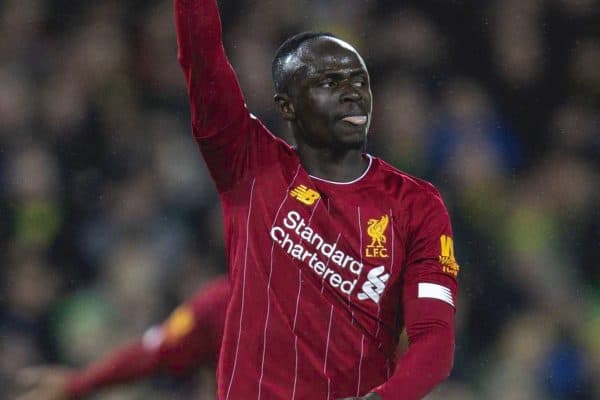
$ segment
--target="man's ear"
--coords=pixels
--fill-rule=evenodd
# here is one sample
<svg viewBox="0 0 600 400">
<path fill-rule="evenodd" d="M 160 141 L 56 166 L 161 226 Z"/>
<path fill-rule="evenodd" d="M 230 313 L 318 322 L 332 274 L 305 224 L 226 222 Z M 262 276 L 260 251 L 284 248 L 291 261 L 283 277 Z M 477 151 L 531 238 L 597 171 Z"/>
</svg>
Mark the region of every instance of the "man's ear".
<svg viewBox="0 0 600 400">
<path fill-rule="evenodd" d="M 286 121 L 292 121 L 296 120 L 294 107 L 292 103 L 289 95 L 285 94 L 275 94 L 274 99 L 276 108 L 281 114 Z"/>
</svg>

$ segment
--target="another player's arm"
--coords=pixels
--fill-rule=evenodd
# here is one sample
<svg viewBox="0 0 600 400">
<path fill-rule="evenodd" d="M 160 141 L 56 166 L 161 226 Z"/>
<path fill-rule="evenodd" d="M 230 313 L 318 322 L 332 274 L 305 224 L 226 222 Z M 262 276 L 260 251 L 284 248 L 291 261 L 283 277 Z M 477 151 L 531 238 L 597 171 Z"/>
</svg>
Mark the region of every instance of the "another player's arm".
<svg viewBox="0 0 600 400">
<path fill-rule="evenodd" d="M 229 285 L 226 278 L 220 278 L 207 285 L 201 292 L 176 309 L 161 326 L 151 329 L 145 337 L 123 346 L 82 370 L 70 370 L 54 367 L 38 367 L 30 368 L 23 373 L 24 386 L 31 387 L 19 400 L 66 400 L 86 397 L 102 389 L 120 384 L 129 383 L 163 372 L 173 375 L 182 375 L 202 364 L 213 365 L 217 359 L 224 323 L 224 315 L 229 297 Z"/>
<path fill-rule="evenodd" d="M 398 360 L 394 374 L 388 381 L 373 391 L 378 394 L 385 400 L 414 400 L 421 399 L 450 374 L 453 363 L 455 332 L 455 310 L 457 287 L 456 275 L 458 270 L 452 246 L 452 235 L 449 217 L 441 199 L 436 191 L 433 201 L 429 201 L 422 219 L 415 228 L 413 239 L 408 252 L 408 264 L 403 277 L 403 296 L 402 303 L 405 323 L 409 341 L 409 348 Z"/>
<path fill-rule="evenodd" d="M 66 381 L 66 391 L 69 399 L 79 398 L 90 395 L 95 392 L 101 389 L 117 385 L 136 381 L 150 376 L 158 372 L 160 368 L 160 358 L 158 352 L 153 349 L 148 348 L 140 338 L 131 343 L 124 345 L 100 360 L 92 364 L 83 370 L 74 372 Z"/>
<path fill-rule="evenodd" d="M 247 110 L 241 90 L 233 69 L 226 56 L 222 41 L 222 28 L 216 0 L 174 0 L 178 48 L 178 58 L 184 73 L 187 86 L 191 109 L 192 126 L 195 138 L 200 146 L 209 169 L 217 185 L 221 191 L 229 189 L 230 185 L 252 173 L 252 169 L 266 152 L 263 146 L 261 152 L 252 152 L 251 148 L 261 148 L 261 141 L 272 141 L 272 136 Z"/>
<path fill-rule="evenodd" d="M 63 367 L 55 366 L 29 367 L 20 372 L 19 382 L 25 389 L 24 393 L 17 400 L 68 400 L 82 398 L 91 395 L 101 389 L 119 384 L 132 382 L 156 373 L 159 369 L 160 361 L 158 352 L 148 349 L 141 340 L 125 345 L 106 356 L 100 360 L 81 370 L 68 369 Z"/>
</svg>

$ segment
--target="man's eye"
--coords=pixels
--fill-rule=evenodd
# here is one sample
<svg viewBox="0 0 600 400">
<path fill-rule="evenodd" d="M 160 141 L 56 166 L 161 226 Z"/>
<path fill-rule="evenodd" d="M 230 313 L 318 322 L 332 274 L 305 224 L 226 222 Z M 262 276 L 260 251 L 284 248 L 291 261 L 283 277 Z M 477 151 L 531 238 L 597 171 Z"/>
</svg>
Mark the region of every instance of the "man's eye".
<svg viewBox="0 0 600 400">
<path fill-rule="evenodd" d="M 320 86 L 326 88 L 333 88 L 337 86 L 337 83 L 334 81 L 330 80 L 326 80 L 326 81 L 321 82 Z"/>
<path fill-rule="evenodd" d="M 365 82 L 362 80 L 358 81 L 354 81 L 353 83 L 353 86 L 358 87 L 360 88 L 365 86 Z"/>
</svg>

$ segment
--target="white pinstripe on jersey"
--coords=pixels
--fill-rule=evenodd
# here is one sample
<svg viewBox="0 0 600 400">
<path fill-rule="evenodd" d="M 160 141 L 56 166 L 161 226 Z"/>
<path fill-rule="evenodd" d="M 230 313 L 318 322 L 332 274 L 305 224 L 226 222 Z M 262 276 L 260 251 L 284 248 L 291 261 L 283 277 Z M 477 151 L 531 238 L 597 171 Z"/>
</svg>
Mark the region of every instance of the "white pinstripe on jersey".
<svg viewBox="0 0 600 400">
<path fill-rule="evenodd" d="M 321 294 L 323 293 L 324 289 L 324 284 L 325 280 L 323 275 L 321 278 Z M 341 233 L 339 233 L 334 244 L 334 247 L 337 248 L 338 243 L 341 236 Z M 327 268 L 331 259 L 333 253 L 329 255 L 325 264 L 326 269 Z"/>
<path fill-rule="evenodd" d="M 330 316 L 329 320 L 327 337 L 326 344 L 324 360 L 323 372 L 327 377 L 328 389 L 328 393 L 327 400 L 329 400 L 330 396 L 331 379 L 330 378 L 327 373 L 327 365 L 328 353 L 330 338 L 332 324 L 333 318 L 334 308 L 333 303 L 330 307 Z"/>
<path fill-rule="evenodd" d="M 361 352 L 358 370 L 358 381 L 357 386 L 356 397 L 358 397 L 360 392 L 361 380 L 361 374 L 362 364 L 364 353 L 364 340 L 365 338 L 364 333 L 361 337 Z"/>
<path fill-rule="evenodd" d="M 254 187 L 256 179 L 255 177 L 252 182 L 250 193 L 248 210 L 248 214 L 246 226 L 246 237 L 244 259 L 244 265 L 242 285 L 242 293 L 240 317 L 237 342 L 236 343 L 236 348 L 233 368 L 228 387 L 226 398 L 228 400 L 230 392 L 236 371 L 238 354 L 239 348 L 242 329 L 242 325 L 245 297 L 246 272 L 248 251 L 249 237 L 249 232 L 250 218 L 252 210 L 252 204 Z"/>
<path fill-rule="evenodd" d="M 360 260 L 360 264 L 363 265 L 362 252 L 363 251 L 362 246 L 363 245 L 362 238 L 362 232 L 361 215 L 360 208 L 358 205 L 357 210 L 358 223 L 359 233 L 359 246 Z M 355 310 L 351 309 L 352 323 L 353 326 L 355 322 L 354 311 Z M 350 294 L 348 294 L 348 301 L 350 301 Z"/>
<path fill-rule="evenodd" d="M 299 309 L 301 289 L 302 285 L 302 269 L 299 269 L 298 282 L 298 290 L 294 317 L 293 328 L 294 336 L 295 334 L 294 341 L 295 361 L 294 378 L 292 392 L 292 396 L 291 400 L 295 399 L 297 381 L 298 365 L 298 350 L 297 346 L 298 338 L 296 334 L 296 326 L 298 313 Z M 319 198 L 315 204 L 308 220 L 308 226 L 310 224 L 319 204 L 320 204 L 321 198 Z M 300 238 L 300 243 L 305 239 Z"/>
<path fill-rule="evenodd" d="M 267 331 L 270 312 L 270 289 L 273 267 L 273 257 L 275 245 L 273 241 L 270 256 L 270 268 L 268 277 L 267 292 L 267 310 L 265 319 L 265 323 L 263 335 L 263 351 L 261 365 L 261 370 L 258 387 L 258 395 L 257 399 L 260 400 L 262 391 L 262 381 L 264 374 L 264 367 L 267 343 Z M 286 189 L 283 195 L 283 198 L 275 214 L 271 228 L 272 229 L 285 202 L 288 197 L 288 193 L 293 185 L 302 166 L 299 164 L 293 178 Z"/>
</svg>

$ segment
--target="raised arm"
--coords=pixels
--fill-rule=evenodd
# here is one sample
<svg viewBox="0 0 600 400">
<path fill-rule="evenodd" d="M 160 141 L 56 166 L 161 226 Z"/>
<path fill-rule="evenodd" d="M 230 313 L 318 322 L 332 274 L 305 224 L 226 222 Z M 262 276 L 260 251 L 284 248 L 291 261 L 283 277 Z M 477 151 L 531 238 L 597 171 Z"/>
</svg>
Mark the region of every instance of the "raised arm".
<svg viewBox="0 0 600 400">
<path fill-rule="evenodd" d="M 178 58 L 184 73 L 190 101 L 192 126 L 194 134 L 213 178 L 221 191 L 228 190 L 232 184 L 254 173 L 253 169 L 264 164 L 273 153 L 268 151 L 275 141 L 273 137 L 260 122 L 250 115 L 246 107 L 240 87 L 235 74 L 226 56 L 222 41 L 221 23 L 216 0 L 174 0 L 178 47 Z"/>
<path fill-rule="evenodd" d="M 207 139 L 217 134 L 234 122 L 238 123 L 248 117 L 241 91 L 234 72 L 226 57 L 222 41 L 221 23 L 217 5 L 215 0 L 175 0 L 175 16 L 178 46 L 178 59 L 183 69 L 187 85 L 191 108 L 192 125 L 196 139 Z"/>
</svg>

